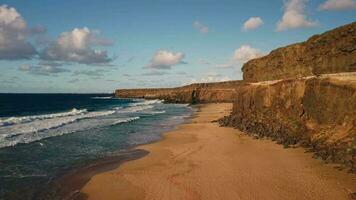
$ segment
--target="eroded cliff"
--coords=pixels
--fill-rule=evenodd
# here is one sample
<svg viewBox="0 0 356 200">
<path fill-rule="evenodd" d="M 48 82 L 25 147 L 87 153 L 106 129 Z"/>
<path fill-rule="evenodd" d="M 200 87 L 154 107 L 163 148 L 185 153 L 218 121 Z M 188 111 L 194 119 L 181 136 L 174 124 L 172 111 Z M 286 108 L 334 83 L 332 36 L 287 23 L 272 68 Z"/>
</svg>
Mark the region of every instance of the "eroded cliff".
<svg viewBox="0 0 356 200">
<path fill-rule="evenodd" d="M 276 81 L 270 81 L 246 84 L 238 90 L 231 115 L 220 120 L 220 123 L 225 126 L 232 126 L 237 128 L 256 137 L 269 137 L 287 146 L 298 144 L 309 148 L 318 156 L 325 160 L 344 164 L 354 171 L 356 170 L 356 73 L 346 73 L 344 74 L 333 74 L 296 79 L 292 79 Z"/>
<path fill-rule="evenodd" d="M 244 85 L 242 81 L 226 81 L 228 82 L 210 83 L 201 83 L 193 84 L 186 86 L 174 88 L 167 88 L 145 89 L 120 89 L 116 90 L 115 95 L 116 97 L 127 98 L 136 98 L 157 99 L 161 99 L 171 103 L 198 103 L 221 102 L 233 102 L 236 91 L 240 85 Z"/>
<path fill-rule="evenodd" d="M 356 22 L 337 28 L 319 35 L 315 35 L 304 42 L 294 44 L 271 51 L 270 54 L 260 58 L 254 59 L 246 63 L 242 68 L 243 74 L 243 79 L 248 82 L 253 82 L 291 78 L 302 77 L 314 75 L 335 73 L 344 72 L 352 72 L 356 71 Z"/>
<path fill-rule="evenodd" d="M 141 98 L 152 98 L 163 99 L 167 102 L 184 103 L 233 102 L 233 110 L 231 114 L 219 121 L 221 125 L 235 127 L 256 137 L 269 137 L 286 146 L 295 145 L 300 145 L 308 148 L 321 158 L 325 160 L 343 164 L 356 173 L 356 71 L 356 31 L 356 24 L 355 22 L 321 34 L 313 36 L 308 41 L 273 50 L 269 55 L 247 62 L 243 67 L 243 73 L 244 81 L 234 81 L 218 83 L 196 84 L 175 88 L 116 90 L 116 97 Z"/>
</svg>

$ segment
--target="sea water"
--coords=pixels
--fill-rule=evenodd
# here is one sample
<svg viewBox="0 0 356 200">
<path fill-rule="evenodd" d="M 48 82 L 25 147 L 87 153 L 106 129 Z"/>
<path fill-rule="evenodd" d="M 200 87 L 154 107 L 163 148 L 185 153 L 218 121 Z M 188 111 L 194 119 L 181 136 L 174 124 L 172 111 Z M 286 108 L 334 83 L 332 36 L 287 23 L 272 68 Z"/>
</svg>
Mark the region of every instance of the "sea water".
<svg viewBox="0 0 356 200">
<path fill-rule="evenodd" d="M 191 115 L 192 110 L 188 105 L 180 104 L 165 104 L 160 100 L 126 99 L 115 98 L 109 95 L 87 94 L 0 94 L 0 199 L 19 197 L 23 199 L 33 199 L 36 192 L 59 174 L 69 169 L 84 165 L 98 159 L 118 154 L 123 150 L 142 144 L 158 140 L 163 132 L 167 131 L 184 122 Z"/>
</svg>

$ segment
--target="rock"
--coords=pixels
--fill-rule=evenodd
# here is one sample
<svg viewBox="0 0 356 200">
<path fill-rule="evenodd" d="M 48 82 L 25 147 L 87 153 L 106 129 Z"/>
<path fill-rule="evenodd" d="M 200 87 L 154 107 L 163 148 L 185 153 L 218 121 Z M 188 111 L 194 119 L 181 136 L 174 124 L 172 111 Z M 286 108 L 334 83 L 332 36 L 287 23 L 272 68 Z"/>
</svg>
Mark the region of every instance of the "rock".
<svg viewBox="0 0 356 200">
<path fill-rule="evenodd" d="M 267 55 L 263 57 L 251 60 L 242 66 L 243 80 L 249 82 L 255 82 L 282 79 L 296 78 L 322 74 L 338 73 L 343 72 L 356 72 L 356 22 L 352 23 L 332 30 L 319 35 L 315 35 L 308 39 L 307 41 L 282 47 L 272 51 Z"/>
<path fill-rule="evenodd" d="M 116 97 L 127 98 L 137 98 L 156 99 L 160 99 L 164 100 L 169 103 L 203 103 L 226 102 L 233 102 L 234 98 L 236 94 L 236 90 L 239 86 L 245 84 L 241 81 L 226 81 L 228 82 L 208 83 L 203 83 L 193 84 L 186 86 L 174 88 L 168 88 L 146 89 L 120 89 L 116 90 L 115 95 Z"/>
</svg>

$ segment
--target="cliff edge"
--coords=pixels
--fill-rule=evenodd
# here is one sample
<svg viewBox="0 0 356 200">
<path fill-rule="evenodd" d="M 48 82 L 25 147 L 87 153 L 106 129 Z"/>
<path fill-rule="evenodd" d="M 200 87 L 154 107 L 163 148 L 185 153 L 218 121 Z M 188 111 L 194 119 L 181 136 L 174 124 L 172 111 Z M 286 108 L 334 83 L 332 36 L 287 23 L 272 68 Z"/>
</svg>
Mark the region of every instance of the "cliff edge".
<svg viewBox="0 0 356 200">
<path fill-rule="evenodd" d="M 242 69 L 244 82 L 255 82 L 280 79 L 284 79 L 302 77 L 315 75 L 336 73 L 343 72 L 356 72 L 356 22 L 353 23 L 331 30 L 319 35 L 314 35 L 304 42 L 294 44 L 271 51 L 270 54 L 263 57 L 251 60 L 244 64 Z"/>
<path fill-rule="evenodd" d="M 136 98 L 157 99 L 161 99 L 168 103 L 201 103 L 224 102 L 233 102 L 236 91 L 240 86 L 244 84 L 242 81 L 226 81 L 228 82 L 208 83 L 198 83 L 176 88 L 162 88 L 140 89 L 119 89 L 115 91 L 115 96 L 122 98 Z"/>
</svg>

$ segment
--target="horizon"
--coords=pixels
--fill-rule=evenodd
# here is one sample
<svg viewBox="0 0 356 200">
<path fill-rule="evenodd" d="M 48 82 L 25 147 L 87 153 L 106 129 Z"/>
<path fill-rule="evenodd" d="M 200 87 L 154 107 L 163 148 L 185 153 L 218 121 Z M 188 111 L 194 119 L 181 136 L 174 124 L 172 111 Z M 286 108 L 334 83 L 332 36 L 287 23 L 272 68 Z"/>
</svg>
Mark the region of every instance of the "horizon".
<svg viewBox="0 0 356 200">
<path fill-rule="evenodd" d="M 23 2 L 6 0 L 0 6 L 0 66 L 2 70 L 0 77 L 0 93 L 73 94 L 103 94 L 114 93 L 115 89 L 132 88 L 156 88 L 179 87 L 187 84 L 242 80 L 241 66 L 247 61 L 267 54 L 274 49 L 295 43 L 304 41 L 313 35 L 321 33 L 355 21 L 356 0 L 343 0 L 333 4 L 334 0 L 291 0 L 287 1 L 277 0 L 269 2 L 251 1 L 247 2 L 226 0 L 222 3 L 214 0 L 204 1 L 160 1 L 148 2 L 134 1 L 126 2 L 109 1 L 105 2 L 87 1 L 65 1 L 57 2 L 47 1 Z"/>
</svg>

